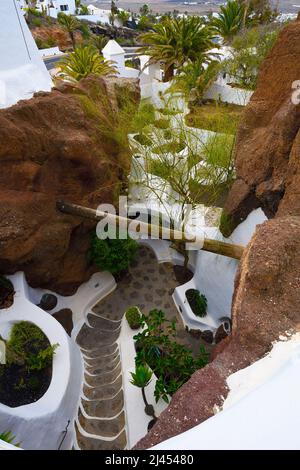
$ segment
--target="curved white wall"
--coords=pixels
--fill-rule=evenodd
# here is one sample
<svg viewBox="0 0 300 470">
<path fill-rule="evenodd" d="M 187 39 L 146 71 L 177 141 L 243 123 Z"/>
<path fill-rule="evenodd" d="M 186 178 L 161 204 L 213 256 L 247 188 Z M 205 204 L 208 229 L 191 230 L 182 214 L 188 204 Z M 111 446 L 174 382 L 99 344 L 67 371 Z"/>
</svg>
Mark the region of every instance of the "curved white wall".
<svg viewBox="0 0 300 470">
<path fill-rule="evenodd" d="M 73 433 L 72 422 L 77 411 L 83 372 L 81 355 L 78 346 L 72 342 L 61 325 L 49 314 L 42 310 L 29 300 L 29 290 L 23 273 L 18 273 L 10 277 L 16 291 L 13 305 L 8 309 L 0 310 L 0 333 L 4 338 L 8 337 L 11 326 L 16 322 L 25 320 L 36 324 L 48 338 L 51 344 L 59 343 L 53 361 L 52 379 L 48 390 L 37 402 L 13 408 L 0 404 L 0 415 L 1 431 L 10 430 L 16 436 L 16 440 L 21 442 L 21 447 L 25 449 L 57 449 L 63 436 L 63 432 L 70 420 L 70 426 L 62 448 L 70 448 L 73 441 Z"/>
</svg>

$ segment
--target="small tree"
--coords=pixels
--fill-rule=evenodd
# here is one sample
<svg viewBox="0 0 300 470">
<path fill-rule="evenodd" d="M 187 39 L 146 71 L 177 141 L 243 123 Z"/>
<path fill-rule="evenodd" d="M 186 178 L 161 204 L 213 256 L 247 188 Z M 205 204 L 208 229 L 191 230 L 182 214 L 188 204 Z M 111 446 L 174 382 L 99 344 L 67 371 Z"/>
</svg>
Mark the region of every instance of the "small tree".
<svg viewBox="0 0 300 470">
<path fill-rule="evenodd" d="M 65 13 L 59 13 L 57 17 L 58 22 L 62 27 L 63 29 L 67 31 L 70 37 L 72 44 L 74 50 L 76 46 L 75 35 L 75 31 L 79 28 L 80 24 L 77 19 L 73 16 L 64 14 Z"/>
<path fill-rule="evenodd" d="M 68 81 L 76 82 L 92 74 L 103 76 L 111 75 L 112 76 L 116 75 L 117 71 L 112 62 L 105 60 L 95 47 L 89 46 L 81 46 L 76 48 L 73 52 L 63 59 L 58 65 L 61 70 L 61 76 Z"/>
<path fill-rule="evenodd" d="M 125 25 L 129 19 L 130 17 L 130 13 L 127 13 L 129 12 L 123 10 L 119 10 L 117 14 L 117 17 L 122 24 L 123 25 Z"/>
</svg>

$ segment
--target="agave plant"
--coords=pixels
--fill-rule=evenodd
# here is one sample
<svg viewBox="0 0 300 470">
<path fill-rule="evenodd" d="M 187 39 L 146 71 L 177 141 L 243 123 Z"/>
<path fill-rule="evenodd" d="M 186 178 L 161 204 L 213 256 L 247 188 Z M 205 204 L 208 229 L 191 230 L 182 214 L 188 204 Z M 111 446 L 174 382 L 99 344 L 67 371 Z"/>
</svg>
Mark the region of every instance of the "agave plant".
<svg viewBox="0 0 300 470">
<path fill-rule="evenodd" d="M 113 64 L 113 62 L 105 60 L 102 55 L 100 55 L 98 50 L 92 46 L 82 46 L 76 48 L 73 52 L 63 59 L 58 65 L 61 70 L 61 76 L 65 79 L 72 82 L 76 82 L 92 74 L 104 76 L 114 76 L 117 74 L 117 70 Z"/>
<path fill-rule="evenodd" d="M 70 37 L 72 44 L 74 50 L 76 46 L 75 37 L 75 32 L 79 27 L 80 25 L 76 17 L 62 13 L 58 13 L 57 20 L 60 25 L 61 25 L 63 29 L 67 31 Z"/>
<path fill-rule="evenodd" d="M 146 414 L 155 418 L 155 415 L 153 406 L 148 403 L 145 393 L 145 388 L 150 382 L 152 378 L 153 373 L 150 368 L 146 365 L 145 365 L 139 364 L 141 365 L 136 365 L 136 367 L 135 372 L 130 373 L 132 377 L 131 383 L 142 390 L 142 394 L 145 406 L 145 412 Z"/>
<path fill-rule="evenodd" d="M 250 20 L 247 18 L 247 14 L 248 10 L 246 10 L 245 4 L 242 3 L 236 0 L 229 0 L 226 5 L 220 7 L 220 12 L 217 17 L 212 19 L 211 24 L 216 30 L 223 38 L 225 42 L 230 42 L 235 35 L 245 26 L 248 25 Z"/>
<path fill-rule="evenodd" d="M 174 68 L 180 68 L 187 62 L 192 61 L 196 61 L 201 54 L 204 61 L 209 61 L 209 56 L 208 51 L 216 46 L 213 42 L 214 34 L 210 26 L 205 25 L 202 19 L 198 17 L 182 18 L 167 18 L 162 22 L 154 26 L 152 31 L 147 32 L 139 36 L 139 40 L 146 45 L 139 48 L 139 53 L 150 56 L 150 62 L 164 62 L 165 81 L 170 80 L 174 74 Z"/>
<path fill-rule="evenodd" d="M 20 445 L 20 443 L 15 443 L 13 442 L 16 438 L 12 433 L 11 431 L 5 431 L 7 432 L 0 433 L 0 440 L 1 440 L 8 443 L 13 445 L 17 447 L 21 446 Z"/>
</svg>

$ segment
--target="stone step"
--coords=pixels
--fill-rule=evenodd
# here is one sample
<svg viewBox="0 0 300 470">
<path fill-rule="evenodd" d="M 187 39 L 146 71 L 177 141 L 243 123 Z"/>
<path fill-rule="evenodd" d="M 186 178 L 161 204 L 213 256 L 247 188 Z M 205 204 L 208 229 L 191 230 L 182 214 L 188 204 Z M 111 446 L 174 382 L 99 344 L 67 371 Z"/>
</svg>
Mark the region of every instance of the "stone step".
<svg viewBox="0 0 300 470">
<path fill-rule="evenodd" d="M 117 349 L 114 353 L 108 356 L 101 356 L 92 358 L 86 357 L 84 357 L 84 361 L 85 365 L 86 368 L 98 366 L 101 367 L 111 363 L 115 363 L 116 360 L 119 356 L 119 350 Z"/>
<path fill-rule="evenodd" d="M 91 358 L 94 359 L 101 357 L 102 358 L 108 357 L 115 353 L 118 349 L 118 345 L 115 341 L 113 344 L 105 345 L 98 345 L 97 347 L 93 348 L 81 348 L 82 352 L 84 356 L 87 360 Z"/>
<path fill-rule="evenodd" d="M 127 445 L 126 436 L 125 430 L 115 439 L 111 441 L 106 441 L 102 439 L 97 439 L 97 436 L 92 437 L 88 437 L 81 434 L 76 424 L 75 425 L 77 442 L 78 446 L 81 450 L 121 450 L 125 449 Z"/>
<path fill-rule="evenodd" d="M 126 308 L 120 312 L 119 312 L 114 309 L 110 312 L 105 305 L 96 305 L 92 310 L 93 314 L 101 318 L 104 318 L 109 321 L 118 323 L 121 321 L 126 309 Z"/>
<path fill-rule="evenodd" d="M 119 336 L 119 331 L 111 332 L 104 332 L 96 328 L 92 328 L 84 324 L 76 338 L 77 344 L 81 347 L 86 349 L 87 348 L 91 349 L 96 348 L 103 345 L 108 345 L 115 342 Z"/>
<path fill-rule="evenodd" d="M 104 331 L 115 331 L 120 329 L 121 325 L 121 321 L 111 321 L 110 319 L 104 318 L 101 317 L 93 313 L 88 313 L 87 318 L 88 322 L 91 327 L 98 328 Z"/>
<path fill-rule="evenodd" d="M 83 430 L 88 433 L 100 436 L 107 437 L 115 437 L 124 429 L 125 423 L 125 415 L 123 410 L 116 418 L 107 420 L 94 418 L 88 418 L 83 415 L 81 411 L 79 411 L 78 420 Z"/>
<path fill-rule="evenodd" d="M 87 384 L 93 387 L 95 387 L 113 383 L 121 373 L 121 364 L 119 363 L 112 371 L 108 372 L 104 372 L 100 374 L 96 375 L 90 375 L 86 370 L 84 376 Z"/>
<path fill-rule="evenodd" d="M 95 365 L 89 366 L 87 363 L 85 366 L 85 370 L 90 374 L 95 375 L 99 375 L 104 373 L 113 371 L 117 366 L 120 362 L 120 357 L 118 356 L 113 360 L 107 361 L 107 363 L 105 364 Z"/>
<path fill-rule="evenodd" d="M 112 418 L 119 414 L 122 411 L 124 403 L 123 394 L 123 390 L 120 391 L 114 398 L 105 400 L 88 400 L 82 399 L 82 406 L 86 414 L 92 417 L 105 418 Z"/>
<path fill-rule="evenodd" d="M 113 383 L 96 387 L 90 387 L 85 384 L 84 383 L 83 392 L 84 396 L 88 399 L 93 400 L 99 400 L 108 399 L 114 396 L 121 390 L 122 386 L 122 376 L 121 373 Z"/>
</svg>

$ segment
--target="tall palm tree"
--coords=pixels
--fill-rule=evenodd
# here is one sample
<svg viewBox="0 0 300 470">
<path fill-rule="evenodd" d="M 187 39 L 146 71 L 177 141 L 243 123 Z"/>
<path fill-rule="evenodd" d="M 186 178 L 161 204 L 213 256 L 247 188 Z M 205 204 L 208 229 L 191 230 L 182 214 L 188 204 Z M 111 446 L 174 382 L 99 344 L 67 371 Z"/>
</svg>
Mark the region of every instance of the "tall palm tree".
<svg viewBox="0 0 300 470">
<path fill-rule="evenodd" d="M 91 46 L 82 46 L 78 47 L 58 64 L 61 70 L 61 76 L 65 79 L 72 82 L 76 82 L 92 74 L 104 76 L 116 76 L 117 71 L 112 62 L 106 60 L 101 56 L 96 48 Z"/>
<path fill-rule="evenodd" d="M 179 68 L 189 61 L 195 62 L 201 54 L 205 60 L 209 60 L 208 51 L 216 45 L 213 43 L 214 35 L 212 28 L 204 24 L 202 19 L 198 17 L 167 18 L 161 23 L 154 26 L 152 31 L 147 32 L 139 36 L 139 40 L 145 45 L 140 48 L 139 53 L 150 56 L 150 62 L 164 62 L 165 81 L 170 80 L 174 74 L 174 68 Z"/>
<path fill-rule="evenodd" d="M 230 42 L 235 35 L 247 24 L 247 17 L 248 9 L 246 10 L 245 6 L 246 5 L 236 0 L 229 0 L 225 6 L 220 6 L 220 12 L 217 17 L 213 18 L 211 22 L 212 25 L 216 30 L 223 38 L 225 42 Z"/>
<path fill-rule="evenodd" d="M 62 27 L 63 29 L 67 31 L 70 37 L 72 44 L 74 50 L 76 46 L 75 37 L 75 32 L 79 27 L 79 23 L 76 17 L 62 13 L 59 13 L 57 17 L 58 22 Z"/>
</svg>

